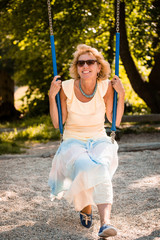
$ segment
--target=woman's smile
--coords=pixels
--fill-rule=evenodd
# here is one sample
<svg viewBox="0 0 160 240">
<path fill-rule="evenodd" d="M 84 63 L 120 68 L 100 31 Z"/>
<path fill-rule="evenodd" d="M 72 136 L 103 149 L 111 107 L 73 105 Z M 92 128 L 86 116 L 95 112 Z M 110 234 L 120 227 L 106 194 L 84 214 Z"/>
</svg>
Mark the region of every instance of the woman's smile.
<svg viewBox="0 0 160 240">
<path fill-rule="evenodd" d="M 83 72 L 82 70 L 82 73 L 87 74 L 91 71 L 88 70 L 84 70 Z"/>
</svg>

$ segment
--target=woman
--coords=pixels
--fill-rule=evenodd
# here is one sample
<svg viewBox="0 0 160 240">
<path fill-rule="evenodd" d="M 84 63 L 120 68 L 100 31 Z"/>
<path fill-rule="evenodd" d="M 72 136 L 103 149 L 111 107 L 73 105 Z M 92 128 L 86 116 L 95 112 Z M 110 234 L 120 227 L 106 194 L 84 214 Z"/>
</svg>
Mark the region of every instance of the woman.
<svg viewBox="0 0 160 240">
<path fill-rule="evenodd" d="M 70 68 L 70 74 L 73 79 L 62 82 L 56 79 L 61 76 L 55 76 L 51 84 L 49 93 L 50 107 L 50 113 L 53 124 L 55 128 L 59 128 L 58 114 L 55 96 L 60 91 L 63 124 L 65 124 L 63 137 L 63 141 L 60 146 L 53 160 L 49 178 L 49 184 L 52 190 L 52 194 L 53 198 L 57 197 L 62 198 L 62 191 L 66 190 L 64 196 L 69 202 L 74 204 L 75 210 L 80 211 L 80 220 L 82 225 L 88 229 L 92 223 L 92 205 L 97 205 L 100 217 L 101 226 L 98 235 L 102 237 L 116 236 L 117 230 L 111 225 L 110 220 L 111 208 L 113 200 L 112 183 L 112 177 L 115 172 L 118 165 L 118 159 L 117 154 L 118 146 L 116 142 L 111 143 L 111 138 L 107 136 L 104 127 L 105 112 L 109 121 L 112 122 L 113 96 L 115 88 L 118 94 L 116 126 L 120 124 L 124 109 L 124 97 L 125 93 L 120 79 L 116 75 L 111 81 L 107 80 L 110 73 L 110 66 L 104 59 L 101 53 L 89 46 L 82 44 L 77 47 L 72 64 Z"/>
</svg>

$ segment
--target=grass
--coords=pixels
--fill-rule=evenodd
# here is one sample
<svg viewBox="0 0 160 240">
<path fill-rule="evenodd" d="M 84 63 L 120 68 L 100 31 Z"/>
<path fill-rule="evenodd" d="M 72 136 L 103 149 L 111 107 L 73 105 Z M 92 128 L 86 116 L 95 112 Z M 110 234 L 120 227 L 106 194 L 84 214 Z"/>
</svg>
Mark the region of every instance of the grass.
<svg viewBox="0 0 160 240">
<path fill-rule="evenodd" d="M 32 118 L 25 119 L 14 122 L 11 122 L 1 123 L 0 126 L 1 129 L 6 129 L 7 127 L 7 132 L 2 132 L 0 136 L 0 156 L 1 154 L 5 154 L 12 153 L 10 154 L 17 153 L 21 153 L 25 151 L 23 150 L 22 152 L 21 148 L 25 148 L 26 143 L 31 142 L 44 142 L 58 140 L 60 139 L 60 135 L 59 130 L 55 129 L 53 127 L 49 116 L 43 115 L 45 116 L 40 117 Z"/>
<path fill-rule="evenodd" d="M 120 133 L 127 134 L 133 134 L 148 133 L 160 133 L 160 124 L 158 121 L 156 124 L 146 123 L 133 124 L 135 123 L 131 124 L 130 122 L 130 126 L 125 126 L 125 124 L 121 125 L 120 131 L 122 132 Z"/>
<path fill-rule="evenodd" d="M 51 119 L 50 121 L 50 116 L 48 115 L 42 115 L 44 116 L 39 117 L 41 116 L 36 117 L 24 118 L 21 119 L 16 121 L 8 122 L 0 123 L 0 128 L 25 128 L 31 126 L 36 126 L 40 124 L 44 124 L 43 123 L 49 126 L 52 126 Z"/>
<path fill-rule="evenodd" d="M 13 154 L 17 154 L 26 152 L 25 151 L 20 149 L 23 147 L 25 146 L 20 146 L 20 145 L 16 143 L 11 141 L 12 142 L 8 142 L 2 141 L 4 142 L 0 142 L 0 155 L 8 153 Z"/>
</svg>

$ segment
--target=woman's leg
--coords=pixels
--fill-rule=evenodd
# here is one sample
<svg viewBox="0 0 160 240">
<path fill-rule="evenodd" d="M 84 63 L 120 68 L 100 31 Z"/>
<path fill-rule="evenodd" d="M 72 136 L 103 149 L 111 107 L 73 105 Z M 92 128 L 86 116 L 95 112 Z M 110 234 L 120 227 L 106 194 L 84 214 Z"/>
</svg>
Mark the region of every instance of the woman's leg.
<svg viewBox="0 0 160 240">
<path fill-rule="evenodd" d="M 105 238 L 108 237 L 106 238 L 110 237 L 118 235 L 117 234 L 117 230 L 114 226 L 113 227 L 110 223 L 111 207 L 113 206 L 109 203 L 104 203 L 106 204 L 99 204 L 97 205 L 99 212 L 101 225 L 98 233 L 98 236 Z"/>
<path fill-rule="evenodd" d="M 99 213 L 101 226 L 103 226 L 105 224 L 109 225 L 110 223 L 110 218 L 112 205 L 113 199 L 113 193 L 112 184 L 110 180 L 108 180 L 108 182 L 96 185 L 94 189 L 94 199 L 98 209 Z"/>
<path fill-rule="evenodd" d="M 92 212 L 92 207 L 93 206 L 89 205 L 87 206 L 81 210 L 82 213 L 91 214 Z"/>
<path fill-rule="evenodd" d="M 107 203 L 103 204 L 99 204 L 97 205 L 100 217 L 100 222 L 102 227 L 105 223 L 106 224 L 109 225 L 110 223 L 111 208 L 113 206 L 110 204 L 106 204 Z"/>
</svg>

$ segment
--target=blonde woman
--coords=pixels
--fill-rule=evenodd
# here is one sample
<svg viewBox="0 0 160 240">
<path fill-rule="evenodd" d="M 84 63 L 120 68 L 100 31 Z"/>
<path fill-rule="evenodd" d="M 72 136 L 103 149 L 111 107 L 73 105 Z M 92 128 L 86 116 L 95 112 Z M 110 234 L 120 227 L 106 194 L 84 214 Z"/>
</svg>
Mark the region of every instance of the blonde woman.
<svg viewBox="0 0 160 240">
<path fill-rule="evenodd" d="M 105 114 L 110 122 L 112 122 L 113 96 L 114 88 L 117 92 L 118 96 L 116 126 L 120 125 L 121 120 L 124 110 L 124 96 L 125 94 L 123 86 L 118 76 L 114 76 L 112 80 L 108 80 L 110 73 L 110 67 L 108 62 L 104 60 L 102 54 L 95 49 L 82 43 L 77 48 L 70 69 L 70 74 L 72 79 L 66 81 L 56 80 L 61 76 L 55 76 L 51 84 L 49 93 L 50 109 L 50 115 L 55 128 L 59 128 L 58 112 L 55 97 L 60 90 L 60 95 L 64 128 L 63 140 L 53 160 L 49 178 L 49 184 L 51 188 L 53 198 L 57 197 L 61 198 L 64 191 L 64 196 L 69 202 L 74 204 L 75 210 L 80 212 L 80 222 L 84 227 L 89 228 L 92 223 L 92 205 L 97 206 L 100 217 L 100 228 L 98 236 L 103 237 L 115 236 L 117 232 L 116 228 L 110 222 L 111 208 L 113 201 L 112 178 L 118 166 L 118 158 L 117 154 L 118 146 L 116 142 L 111 143 L 111 138 L 107 136 L 104 126 Z"/>
</svg>

